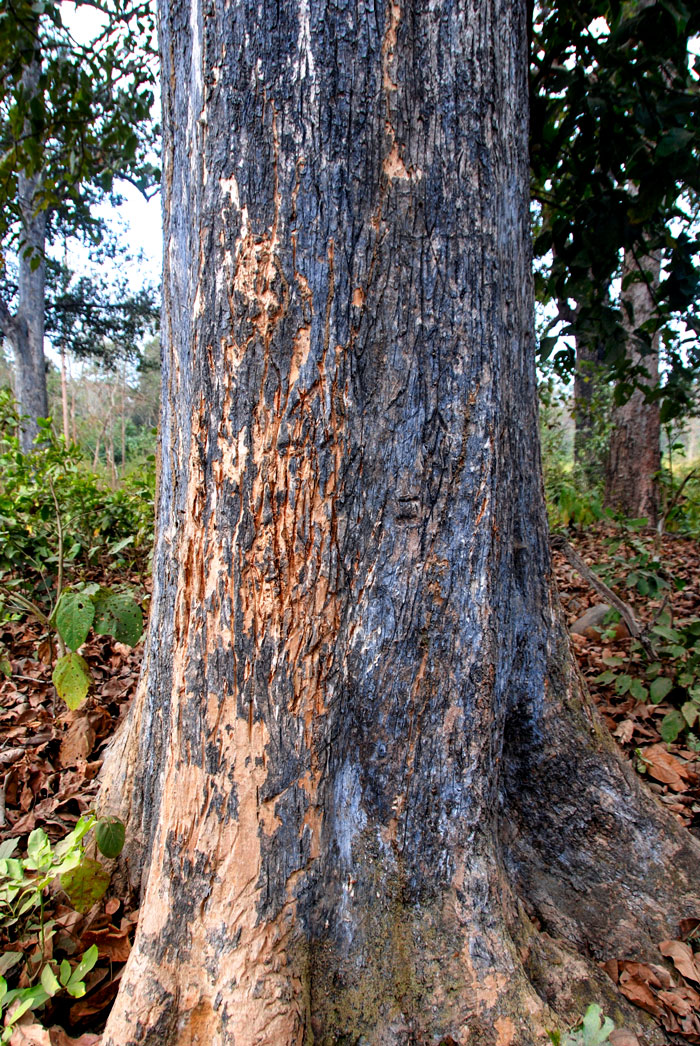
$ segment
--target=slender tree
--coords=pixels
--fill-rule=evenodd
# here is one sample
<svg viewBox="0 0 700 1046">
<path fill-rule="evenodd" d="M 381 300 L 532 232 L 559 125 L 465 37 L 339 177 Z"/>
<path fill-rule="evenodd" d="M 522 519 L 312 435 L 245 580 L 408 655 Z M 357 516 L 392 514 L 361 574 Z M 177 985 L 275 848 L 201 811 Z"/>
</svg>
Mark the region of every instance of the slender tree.
<svg viewBox="0 0 700 1046">
<path fill-rule="evenodd" d="M 525 4 L 511 0 L 326 5 L 322 0 L 192 5 L 162 0 L 161 13 L 165 139 L 164 399 L 153 609 L 143 684 L 107 767 L 102 804 L 128 819 L 127 869 L 143 893 L 138 933 L 102 1046 L 341 1043 L 530 1046 L 560 1022 L 548 1003 L 570 1020 L 594 997 L 638 1026 L 649 1017 L 625 1007 L 595 960 L 652 953 L 680 915 L 697 911 L 697 848 L 624 767 L 581 689 L 552 593 L 537 437 L 528 208 Z"/>
<path fill-rule="evenodd" d="M 585 476 L 602 479 L 605 454 L 592 461 L 590 414 L 586 407 L 594 383 L 614 385 L 618 401 L 634 398 L 617 416 L 619 436 L 606 465 L 608 496 L 621 505 L 637 499 L 621 498 L 623 487 L 639 489 L 641 500 L 648 504 L 658 468 L 659 415 L 669 418 L 689 410 L 688 359 L 696 367 L 699 328 L 694 311 L 698 285 L 697 257 L 700 247 L 688 203 L 700 190 L 700 97 L 691 43 L 700 28 L 698 5 L 611 0 L 561 0 L 534 6 L 531 54 L 531 150 L 533 193 L 541 208 L 535 251 L 540 258 L 538 297 L 558 307 L 552 326 L 564 324 L 566 347 L 559 343 L 554 365 L 567 380 L 574 375 L 577 410 L 576 453 Z M 624 256 L 638 274 L 649 266 L 637 260 L 651 258 L 664 262 L 664 272 L 642 308 L 638 288 L 635 303 L 610 292 Z M 650 383 L 650 339 L 679 314 L 692 334 L 683 351 L 666 354 L 664 385 Z M 638 437 L 646 443 L 634 458 L 620 450 L 628 424 L 642 403 L 650 405 Z M 554 350 L 557 336 L 543 338 L 544 355 Z"/>
<path fill-rule="evenodd" d="M 658 255 L 645 258 L 638 262 L 629 251 L 625 259 L 622 297 L 628 329 L 628 353 L 631 364 L 642 372 L 627 400 L 614 409 L 605 487 L 606 504 L 630 517 L 644 517 L 654 526 L 659 516 L 660 425 L 659 401 L 655 396 L 659 378 L 659 337 L 654 320 L 655 298 L 659 286 L 660 260 Z M 651 323 L 651 331 L 643 328 Z M 641 330 L 643 337 L 634 334 Z"/>
<path fill-rule="evenodd" d="M 92 216 L 94 203 L 112 190 L 114 177 L 132 178 L 141 188 L 153 183 L 155 173 L 147 155 L 155 134 L 150 118 L 154 72 L 148 56 L 153 17 L 150 0 L 124 4 L 117 0 L 87 4 L 100 10 L 106 22 L 89 46 L 77 42 L 63 21 L 59 0 L 10 0 L 0 12 L 0 273 L 4 278 L 8 254 L 18 256 L 17 299 L 0 298 L 0 331 L 12 347 L 16 364 L 16 393 L 23 420 L 21 447 L 29 451 L 38 431 L 37 418 L 48 414 L 44 350 L 46 263 L 47 248 L 58 235 L 100 236 L 100 223 Z"/>
</svg>

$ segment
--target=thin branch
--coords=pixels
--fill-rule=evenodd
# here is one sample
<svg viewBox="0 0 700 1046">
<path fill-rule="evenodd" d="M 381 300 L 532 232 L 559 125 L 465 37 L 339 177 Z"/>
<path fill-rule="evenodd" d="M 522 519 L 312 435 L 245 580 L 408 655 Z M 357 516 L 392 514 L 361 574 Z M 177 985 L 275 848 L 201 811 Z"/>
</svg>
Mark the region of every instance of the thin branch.
<svg viewBox="0 0 700 1046">
<path fill-rule="evenodd" d="M 16 340 L 17 334 L 17 323 L 16 319 L 10 312 L 5 302 L 0 299 L 0 329 L 5 337 L 12 343 Z"/>
<path fill-rule="evenodd" d="M 680 484 L 663 516 L 658 523 L 658 533 L 663 535 L 666 523 L 670 514 L 680 499 L 683 489 L 691 478 L 698 473 L 698 468 L 693 468 L 686 476 Z"/>
<path fill-rule="evenodd" d="M 648 643 L 642 629 L 637 622 L 631 607 L 617 596 L 585 563 L 562 534 L 551 535 L 550 544 L 551 548 L 561 552 L 569 563 L 590 586 L 618 612 L 625 623 L 631 636 L 640 641 L 647 649 Z"/>
</svg>

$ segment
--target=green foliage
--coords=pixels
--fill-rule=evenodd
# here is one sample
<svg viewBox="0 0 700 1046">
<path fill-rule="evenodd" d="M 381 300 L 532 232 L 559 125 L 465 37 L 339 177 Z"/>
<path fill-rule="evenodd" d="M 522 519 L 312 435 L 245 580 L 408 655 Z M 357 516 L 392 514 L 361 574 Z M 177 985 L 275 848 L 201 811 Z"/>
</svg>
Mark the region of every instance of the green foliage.
<svg viewBox="0 0 700 1046">
<path fill-rule="evenodd" d="M 124 841 L 124 826 L 115 818 L 97 820 L 92 814 L 80 819 L 71 833 L 54 847 L 43 829 L 36 829 L 29 835 L 26 858 L 15 857 L 18 839 L 10 839 L 0 844 L 0 924 L 8 935 L 19 943 L 29 934 L 38 930 L 41 947 L 39 959 L 34 960 L 24 951 L 7 950 L 0 955 L 0 1017 L 14 1006 L 0 1038 L 2 1044 L 10 1040 L 14 1026 L 24 1012 L 42 1007 L 51 997 L 64 990 L 75 999 L 84 995 L 86 988 L 84 978 L 97 962 L 98 950 L 94 944 L 87 950 L 74 968 L 66 958 L 58 964 L 46 958 L 54 924 L 45 919 L 45 893 L 50 884 L 58 880 L 74 908 L 83 913 L 104 896 L 110 881 L 110 875 L 100 863 L 85 856 L 84 839 L 93 827 L 100 852 L 100 836 L 108 831 L 110 856 L 118 857 L 117 840 Z M 13 970 L 13 978 L 29 980 L 29 986 L 9 988 L 4 975 Z"/>
<path fill-rule="evenodd" d="M 599 1005 L 591 1004 L 586 1011 L 580 1027 L 573 1029 L 562 1037 L 560 1032 L 547 1032 L 554 1046 L 600 1046 L 609 1041 L 609 1035 L 614 1030 L 615 1024 L 608 1018 L 603 1016 Z"/>
<path fill-rule="evenodd" d="M 100 588 L 94 597 L 95 614 L 94 627 L 96 633 L 112 635 L 116 640 L 130 646 L 135 646 L 141 637 L 143 630 L 143 619 L 140 607 L 130 592 L 117 592 L 107 588 Z"/>
<path fill-rule="evenodd" d="M 116 558 L 129 549 L 133 556 L 136 540 L 150 533 L 144 507 L 153 505 L 143 497 L 143 487 L 136 498 L 124 490 L 119 497 L 100 488 L 94 475 L 83 468 L 74 448 L 66 448 L 46 426 L 46 444 L 30 455 L 22 454 L 11 425 L 18 420 L 9 394 L 0 391 L 0 463 L 6 466 L 0 477 L 0 542 L 5 541 L 0 552 L 0 614 L 32 614 L 51 632 L 52 626 L 58 631 L 60 655 L 51 675 L 58 694 L 72 710 L 80 706 L 88 694 L 92 678 L 87 662 L 77 652 L 94 626 L 95 633 L 112 635 L 117 641 L 134 646 L 143 633 L 143 616 L 132 592 L 77 582 L 71 587 L 63 585 L 66 569 L 77 573 L 81 561 L 90 561 L 95 545 L 84 554 L 85 545 L 96 540 L 100 527 L 100 516 L 96 509 L 100 501 L 105 514 L 116 511 L 121 526 L 138 527 L 125 535 L 109 524 L 110 539 L 104 551 Z M 128 511 L 135 502 L 138 513 Z"/>
<path fill-rule="evenodd" d="M 104 896 L 109 885 L 110 875 L 99 862 L 88 858 L 84 858 L 79 865 L 61 875 L 60 880 L 62 888 L 67 895 L 73 908 L 84 915 L 98 901 Z"/>
<path fill-rule="evenodd" d="M 94 473 L 86 467 L 75 445 L 67 446 L 46 422 L 43 427 L 44 444 L 31 454 L 22 454 L 19 448 L 17 411 L 10 390 L 0 389 L 0 585 L 21 589 L 45 607 L 51 603 L 61 552 L 64 570 L 75 575 L 97 561 L 133 562 L 143 568 L 153 542 L 153 507 L 154 469 L 150 461 L 134 472 L 119 490 L 105 488 Z"/>
<path fill-rule="evenodd" d="M 148 156 L 158 131 L 149 123 L 156 73 L 154 38 L 156 13 L 148 1 L 123 4 L 118 0 L 107 0 L 99 5 L 104 17 L 104 27 L 89 44 L 80 45 L 63 22 L 62 4 L 56 0 L 17 0 L 0 12 L 0 132 L 4 143 L 0 160 L 0 241 L 6 243 L 20 222 L 18 174 L 38 180 L 37 205 L 54 216 L 53 226 L 73 231 L 97 226 L 89 211 L 100 193 L 111 193 L 115 176 L 128 177 L 144 190 L 158 178 Z"/>
<path fill-rule="evenodd" d="M 59 696 L 71 710 L 75 710 L 82 704 L 88 694 L 92 678 L 88 664 L 81 656 L 71 651 L 58 659 L 52 674 L 52 680 Z"/>
<path fill-rule="evenodd" d="M 563 387 L 550 373 L 539 385 L 539 414 L 545 493 L 550 527 L 554 530 L 571 527 L 586 527 L 604 516 L 601 485 L 592 486 L 583 479 L 580 469 L 574 467 L 572 451 L 573 423 L 569 400 L 565 396 Z M 597 459 L 601 459 L 609 430 L 608 414 L 603 406 L 609 399 L 609 394 L 604 392 L 592 399 L 593 419 L 589 440 Z"/>
<path fill-rule="evenodd" d="M 666 504 L 665 529 L 670 532 L 685 534 L 696 539 L 700 538 L 700 473 L 694 469 L 682 476 L 675 477 L 669 470 L 664 470 L 662 477 Z"/>
<path fill-rule="evenodd" d="M 97 845 L 101 853 L 108 858 L 116 858 L 122 851 L 125 840 L 125 826 L 117 817 L 104 817 L 98 821 L 95 827 Z"/>
<path fill-rule="evenodd" d="M 64 590 L 59 598 L 54 615 L 55 624 L 67 647 L 72 651 L 76 651 L 85 642 L 90 628 L 95 618 L 95 601 L 84 591 L 78 591 Z"/>
<path fill-rule="evenodd" d="M 697 257 L 700 247 L 692 218 L 693 203 L 700 191 L 700 96 L 697 90 L 697 62 L 689 54 L 689 43 L 700 29 L 698 6 L 687 3 L 646 3 L 617 0 L 561 0 L 556 4 L 535 5 L 531 55 L 531 165 L 537 224 L 534 246 L 538 263 L 536 290 L 539 301 L 553 304 L 558 310 L 539 346 L 545 358 L 557 348 L 555 359 L 559 374 L 571 376 L 575 367 L 575 343 L 601 348 L 608 378 L 615 381 L 622 401 L 643 378 L 644 364 L 634 365 L 628 354 L 623 312 L 612 288 L 623 252 L 637 260 L 638 270 L 631 279 L 645 279 L 643 260 L 656 252 L 664 258 L 663 278 L 654 294 L 656 314 L 634 334 L 635 348 L 642 356 L 650 351 L 654 332 L 667 329 L 673 316 L 684 316 L 688 335 L 684 352 L 675 337 L 666 341 L 666 379 L 663 387 L 649 393 L 662 398 L 662 421 L 687 410 L 690 404 L 688 377 L 697 360 Z"/>
<path fill-rule="evenodd" d="M 606 658 L 609 669 L 597 677 L 597 682 L 615 685 L 616 692 L 621 695 L 628 693 L 638 701 L 659 704 L 665 702 L 674 706 L 663 717 L 659 729 L 663 740 L 671 744 L 683 733 L 688 746 L 700 751 L 700 744 L 696 732 L 700 726 L 700 620 L 692 620 L 682 625 L 672 626 L 669 615 L 663 615 L 646 632 L 642 641 L 633 640 L 626 658 L 618 657 Z"/>
<path fill-rule="evenodd" d="M 131 591 L 115 591 L 95 584 L 78 586 L 75 590 L 63 589 L 52 616 L 59 634 L 69 651 L 58 659 L 53 671 L 52 679 L 59 695 L 72 710 L 78 708 L 86 697 L 92 681 L 92 677 L 88 664 L 76 651 L 86 641 L 91 625 L 97 634 L 110 634 L 118 641 L 134 647 L 143 633 L 143 618 L 140 608 Z"/>
</svg>

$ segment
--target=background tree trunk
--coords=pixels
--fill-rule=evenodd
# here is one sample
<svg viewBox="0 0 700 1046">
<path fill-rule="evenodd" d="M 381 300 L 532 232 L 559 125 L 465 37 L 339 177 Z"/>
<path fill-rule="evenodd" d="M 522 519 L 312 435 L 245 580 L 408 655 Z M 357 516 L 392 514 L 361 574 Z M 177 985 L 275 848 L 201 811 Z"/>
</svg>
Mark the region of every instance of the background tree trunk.
<svg viewBox="0 0 700 1046">
<path fill-rule="evenodd" d="M 650 525 L 657 524 L 659 511 L 660 423 L 658 403 L 647 399 L 642 388 L 636 388 L 627 402 L 614 410 L 606 477 L 605 503 L 628 517 L 646 517 Z M 622 277 L 638 277 L 622 292 L 625 309 L 625 322 L 628 332 L 628 355 L 631 363 L 644 369 L 643 384 L 654 388 L 658 383 L 658 333 L 653 336 L 650 347 L 635 337 L 634 331 L 649 321 L 654 312 L 654 289 L 658 286 L 660 271 L 659 256 L 647 256 L 639 263 L 628 253 L 625 258 Z"/>
<path fill-rule="evenodd" d="M 603 354 L 601 346 L 591 346 L 580 337 L 576 338 L 576 368 L 574 376 L 574 461 L 579 479 L 585 488 L 592 489 L 604 479 L 604 453 L 601 445 L 601 431 L 605 421 L 598 415 L 601 409 L 600 400 L 600 388 Z"/>
<path fill-rule="evenodd" d="M 16 395 L 19 411 L 24 417 L 20 433 L 20 443 L 24 452 L 30 451 L 39 432 L 36 419 L 48 417 L 48 403 L 44 351 L 46 210 L 37 211 L 41 179 L 39 174 L 28 175 L 22 171 L 18 175 L 18 193 L 22 217 L 22 224 L 19 257 L 18 301 L 16 319 L 17 336 L 12 342 L 16 363 Z M 25 91 L 31 96 L 37 93 L 42 62 L 38 59 L 28 65 L 22 78 Z"/>
<path fill-rule="evenodd" d="M 279 5 L 162 6 L 166 270 L 164 281 L 164 400 L 152 619 L 141 691 L 107 767 L 102 805 L 129 818 L 128 869 L 144 894 L 137 937 L 102 1046 L 341 1043 L 530 1046 L 558 1022 L 547 1001 L 571 1018 L 614 989 L 591 960 L 605 950 L 648 953 L 676 913 L 692 911 L 696 852 L 627 775 L 582 696 L 552 600 L 537 435 L 527 184 L 525 5 L 504 0 L 327 7 L 318 0 L 284 0 Z M 537 933 L 526 911 L 541 913 L 553 935 Z M 672 879 L 662 860 L 674 854 Z M 578 895 L 576 874 L 591 894 Z"/>
</svg>

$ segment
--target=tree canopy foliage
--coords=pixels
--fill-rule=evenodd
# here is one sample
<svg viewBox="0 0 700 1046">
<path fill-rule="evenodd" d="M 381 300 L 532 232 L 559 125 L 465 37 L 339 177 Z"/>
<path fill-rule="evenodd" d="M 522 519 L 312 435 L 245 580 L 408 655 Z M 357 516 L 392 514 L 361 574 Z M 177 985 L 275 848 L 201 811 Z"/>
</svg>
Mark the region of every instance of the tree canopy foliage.
<svg viewBox="0 0 700 1046">
<path fill-rule="evenodd" d="M 130 179 L 144 192 L 157 181 L 158 173 L 151 160 L 151 151 L 159 130 L 150 119 L 157 73 L 153 49 L 155 16 L 150 2 L 125 3 L 120 0 L 76 0 L 76 19 L 80 19 L 81 9 L 93 9 L 101 16 L 102 28 L 88 44 L 79 42 L 64 21 L 61 4 L 55 0 L 9 0 L 0 14 L 0 241 L 17 246 L 21 217 L 18 198 L 18 172 L 39 179 L 36 206 L 49 211 L 48 242 L 60 227 L 62 233 L 84 233 L 99 226 L 90 209 L 101 194 L 113 191 L 115 177 Z M 39 64 L 37 87 L 28 87 L 27 71 Z"/>
<path fill-rule="evenodd" d="M 564 321 L 563 331 L 590 345 L 602 345 L 604 361 L 617 381 L 619 399 L 629 394 L 636 376 L 626 354 L 626 337 L 620 305 L 610 291 L 625 252 L 636 259 L 638 271 L 631 279 L 645 279 L 644 258 L 656 252 L 663 258 L 662 280 L 654 292 L 655 316 L 634 334 L 639 346 L 650 348 L 654 333 L 669 330 L 669 322 L 682 318 L 689 335 L 681 351 L 677 338 L 667 338 L 669 373 L 663 392 L 662 420 L 688 407 L 687 379 L 697 361 L 698 322 L 696 297 L 699 279 L 697 260 L 700 244 L 694 222 L 700 189 L 700 97 L 697 60 L 689 52 L 689 43 L 700 29 L 700 10 L 680 0 L 658 0 L 654 3 L 613 0 L 558 0 L 535 9 L 531 53 L 531 163 L 538 222 L 534 253 L 540 262 L 536 283 L 539 299 L 556 302 L 557 313 L 540 345 L 545 358 L 557 345 L 556 325 Z M 555 361 L 560 374 L 570 375 L 575 365 L 573 345 L 559 345 Z"/>
</svg>

